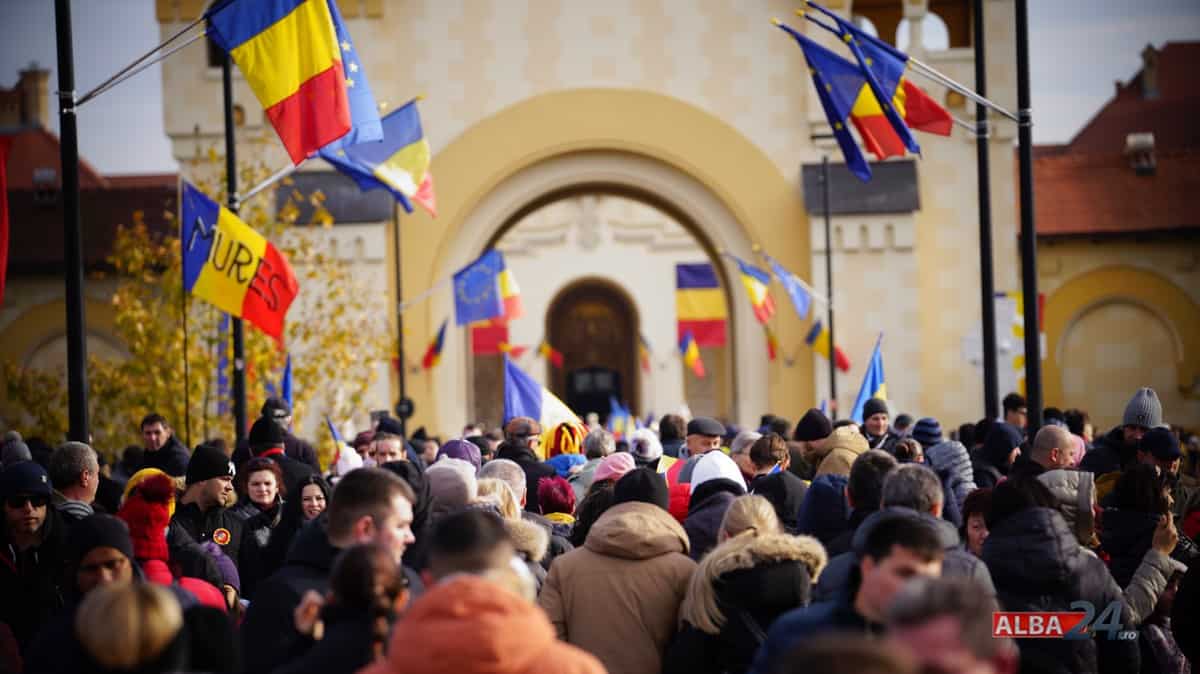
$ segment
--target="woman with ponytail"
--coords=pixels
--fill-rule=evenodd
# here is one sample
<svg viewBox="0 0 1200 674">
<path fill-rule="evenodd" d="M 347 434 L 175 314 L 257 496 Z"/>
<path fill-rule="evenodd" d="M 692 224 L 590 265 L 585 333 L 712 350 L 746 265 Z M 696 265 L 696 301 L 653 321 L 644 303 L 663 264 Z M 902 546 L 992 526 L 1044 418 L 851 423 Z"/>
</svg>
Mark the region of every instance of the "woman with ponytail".
<svg viewBox="0 0 1200 674">
<path fill-rule="evenodd" d="M 773 506 L 761 496 L 747 495 L 735 499 L 723 518 L 718 535 L 718 545 L 703 558 L 692 577 L 680 611 L 681 630 L 672 643 L 664 660 L 664 674 L 691 672 L 719 674 L 745 672 L 775 619 L 784 612 L 809 603 L 812 586 L 827 562 L 826 552 L 817 540 L 807 536 L 794 536 L 784 533 Z"/>
</svg>

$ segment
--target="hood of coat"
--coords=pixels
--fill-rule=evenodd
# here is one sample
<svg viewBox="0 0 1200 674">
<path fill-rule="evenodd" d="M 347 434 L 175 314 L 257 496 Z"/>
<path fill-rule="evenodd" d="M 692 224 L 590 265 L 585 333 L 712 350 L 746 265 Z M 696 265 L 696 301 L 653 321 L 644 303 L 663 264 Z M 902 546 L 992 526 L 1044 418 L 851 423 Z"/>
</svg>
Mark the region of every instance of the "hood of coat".
<svg viewBox="0 0 1200 674">
<path fill-rule="evenodd" d="M 830 436 L 822 442 L 817 443 L 818 448 L 814 448 L 817 456 L 823 458 L 835 450 L 843 450 L 851 453 L 856 456 L 868 450 L 868 442 L 856 426 L 848 425 L 834 429 Z"/>
<path fill-rule="evenodd" d="M 1096 533 L 1093 508 L 1094 496 L 1094 477 L 1092 473 L 1084 471 L 1057 469 L 1044 472 L 1037 476 L 1038 480 L 1049 489 L 1058 502 L 1060 512 L 1082 546 L 1091 547 Z"/>
<path fill-rule="evenodd" d="M 1079 580 L 1078 575 L 1083 569 L 1085 553 L 1058 511 L 1047 508 L 1029 508 L 1009 516 L 991 529 L 982 549 L 982 556 L 998 590 L 1028 594 L 1059 594 Z"/>
<path fill-rule="evenodd" d="M 1136 552 L 1136 556 L 1140 558 L 1150 546 L 1160 515 L 1127 509 L 1107 508 L 1102 512 L 1100 537 L 1105 550 L 1115 557 L 1132 555 Z"/>
<path fill-rule="evenodd" d="M 805 482 L 788 471 L 781 471 L 776 473 L 758 477 L 750 485 L 752 493 L 762 496 L 772 503 L 781 522 L 787 531 L 795 533 L 799 513 L 808 488 Z"/>
<path fill-rule="evenodd" d="M 815 536 L 818 540 L 827 543 L 846 531 L 849 511 L 845 496 L 845 490 L 849 480 L 846 476 L 829 474 L 816 477 L 810 485 L 805 496 L 798 520 L 797 527 L 798 532 Z"/>
<path fill-rule="evenodd" d="M 756 612 L 777 613 L 808 604 L 818 575 L 827 563 L 827 555 L 822 545 L 815 539 L 805 536 L 798 537 L 781 534 L 758 536 L 749 548 L 739 546 L 729 553 L 713 560 L 708 571 L 718 577 L 714 584 L 717 598 L 722 604 L 749 608 Z M 709 556 L 715 556 L 721 551 L 718 547 Z"/>
<path fill-rule="evenodd" d="M 706 502 L 710 501 L 716 496 L 720 495 L 727 498 L 722 499 L 727 505 L 734 499 L 745 494 L 745 490 L 740 483 L 724 478 L 709 479 L 698 487 L 694 483 L 689 500 L 689 515 L 703 507 Z"/>
<path fill-rule="evenodd" d="M 326 531 L 326 517 L 323 515 L 303 526 L 296 534 L 293 542 L 287 554 L 286 564 L 304 566 L 328 572 L 332 569 L 333 561 L 341 551 L 330 543 Z"/>
<path fill-rule="evenodd" d="M 504 524 L 518 553 L 528 561 L 540 562 L 545 556 L 549 546 L 549 533 L 540 525 L 532 521 L 505 519 Z"/>
<path fill-rule="evenodd" d="M 962 443 L 952 440 L 946 440 L 924 450 L 925 459 L 931 469 L 938 473 L 945 471 L 950 474 L 969 481 L 973 480 L 973 472 L 969 453 Z"/>
<path fill-rule="evenodd" d="M 655 505 L 639 502 L 627 502 L 612 507 L 598 519 L 589 532 L 584 547 L 598 554 L 626 559 L 643 560 L 671 553 L 687 554 L 689 550 L 688 536 L 682 526 L 665 510 Z"/>
<path fill-rule="evenodd" d="M 452 672 L 493 672 L 500 674 L 534 671 L 536 664 L 554 644 L 555 633 L 544 613 L 538 607 L 496 584 L 481 578 L 463 575 L 449 579 L 432 588 L 411 606 L 394 630 L 388 650 L 388 666 L 376 668 L 380 671 L 402 671 L 415 673 Z M 512 639 L 519 634 L 519 648 Z"/>
</svg>

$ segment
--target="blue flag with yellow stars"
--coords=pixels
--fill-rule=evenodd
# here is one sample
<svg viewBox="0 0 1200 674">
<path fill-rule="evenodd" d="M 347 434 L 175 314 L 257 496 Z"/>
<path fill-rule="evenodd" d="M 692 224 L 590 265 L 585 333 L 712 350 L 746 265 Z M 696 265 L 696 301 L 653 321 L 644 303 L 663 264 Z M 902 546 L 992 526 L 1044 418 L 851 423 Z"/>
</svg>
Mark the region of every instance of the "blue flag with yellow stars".
<svg viewBox="0 0 1200 674">
<path fill-rule="evenodd" d="M 494 249 L 490 249 L 474 261 L 454 274 L 453 283 L 456 324 L 461 326 L 498 317 L 504 315 L 504 307 L 498 276 L 504 269 L 504 262 L 501 253 Z"/>
<path fill-rule="evenodd" d="M 848 168 L 864 182 L 871 179 L 872 171 L 848 128 L 848 121 L 859 93 L 867 83 L 861 68 L 826 49 L 785 24 L 777 23 L 779 27 L 792 36 L 800 46 L 810 70 L 815 87 L 830 126 L 841 149 Z"/>
<path fill-rule="evenodd" d="M 359 143 L 380 141 L 384 138 L 378 106 L 369 85 L 362 65 L 336 3 L 331 1 L 328 5 L 335 30 L 345 80 L 352 125 L 350 131 L 337 141 L 343 146 L 355 145 Z"/>
</svg>

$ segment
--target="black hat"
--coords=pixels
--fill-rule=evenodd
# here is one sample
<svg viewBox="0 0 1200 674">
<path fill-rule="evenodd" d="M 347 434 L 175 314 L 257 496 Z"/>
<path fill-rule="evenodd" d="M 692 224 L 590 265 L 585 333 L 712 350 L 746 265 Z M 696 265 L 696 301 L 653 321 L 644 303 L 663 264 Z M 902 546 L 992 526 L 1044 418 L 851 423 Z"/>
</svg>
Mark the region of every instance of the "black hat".
<svg viewBox="0 0 1200 674">
<path fill-rule="evenodd" d="M 826 415 L 817 408 L 810 408 L 797 424 L 793 434 L 793 440 L 806 442 L 824 439 L 832 433 L 832 424 Z"/>
<path fill-rule="evenodd" d="M 195 448 L 188 463 L 186 473 L 186 484 L 190 485 L 218 477 L 233 477 L 235 473 L 233 464 L 223 451 L 210 445 L 201 444 Z"/>
<path fill-rule="evenodd" d="M 399 420 L 389 416 L 385 416 L 380 418 L 375 429 L 375 434 L 384 433 L 403 437 L 404 433 Z"/>
<path fill-rule="evenodd" d="M 1160 427 L 1155 427 L 1146 432 L 1140 441 L 1139 450 L 1152 454 L 1159 461 L 1171 461 L 1182 457 L 1181 449 L 1175 434 L 1168 429 Z"/>
<path fill-rule="evenodd" d="M 285 439 L 284 431 L 280 425 L 270 418 L 264 416 L 254 421 L 249 432 L 248 441 L 252 449 L 261 449 L 283 446 Z"/>
<path fill-rule="evenodd" d="M 725 435 L 725 427 L 718 421 L 708 417 L 696 417 L 689 422 L 686 431 L 687 435 L 714 436 L 719 437 Z"/>
<path fill-rule="evenodd" d="M 287 401 L 281 398 L 275 397 L 269 397 L 263 404 L 260 415 L 265 418 L 280 419 L 292 415 L 291 407 Z"/>
<path fill-rule="evenodd" d="M 879 398 L 870 398 L 864 405 L 862 418 L 865 420 L 876 414 L 889 414 L 889 410 L 886 401 Z"/>
<path fill-rule="evenodd" d="M 72 525 L 69 540 L 68 561 L 77 566 L 86 554 L 97 547 L 110 547 L 116 549 L 132 561 L 134 557 L 133 545 L 128 527 L 124 521 L 110 515 L 102 514 L 93 514 L 78 521 Z"/>
<path fill-rule="evenodd" d="M 20 494 L 50 496 L 52 492 L 50 481 L 46 470 L 38 463 L 31 461 L 23 461 L 5 467 L 0 474 L 0 492 L 5 496 Z"/>
<path fill-rule="evenodd" d="M 667 511 L 669 507 L 669 491 L 664 477 L 653 470 L 646 468 L 637 468 L 630 471 L 620 478 L 614 488 L 614 505 L 630 502 L 641 502 L 656 505 Z"/>
</svg>

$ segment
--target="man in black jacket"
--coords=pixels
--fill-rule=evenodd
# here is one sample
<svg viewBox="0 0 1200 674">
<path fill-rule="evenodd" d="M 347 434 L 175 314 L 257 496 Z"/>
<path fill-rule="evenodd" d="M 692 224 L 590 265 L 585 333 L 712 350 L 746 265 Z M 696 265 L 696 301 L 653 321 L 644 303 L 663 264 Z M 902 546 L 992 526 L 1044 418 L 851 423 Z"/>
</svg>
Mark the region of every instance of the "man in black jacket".
<svg viewBox="0 0 1200 674">
<path fill-rule="evenodd" d="M 536 451 L 541 441 L 541 428 L 538 422 L 528 417 L 514 417 L 505 427 L 505 441 L 497 453 L 497 458 L 511 460 L 521 467 L 526 476 L 526 498 L 525 509 L 534 513 L 541 513 L 538 501 L 538 486 L 542 478 L 555 476 L 556 472 L 553 467 L 539 460 Z"/>
<path fill-rule="evenodd" d="M 407 483 L 388 471 L 377 468 L 362 468 L 350 472 L 340 480 L 326 512 L 299 532 L 283 567 L 258 586 L 256 599 L 251 603 L 241 630 L 244 658 L 244 672 L 269 672 L 304 655 L 313 642 L 297 632 L 294 621 L 294 611 L 308 593 L 325 594 L 329 588 L 329 578 L 334 560 L 343 549 L 358 544 L 375 543 L 390 551 L 399 565 L 406 547 L 414 541 L 411 529 L 415 496 Z M 411 582 L 418 582 L 413 574 L 405 570 Z"/>
<path fill-rule="evenodd" d="M 237 563 L 243 534 L 243 522 L 228 509 L 235 499 L 232 483 L 235 472 L 232 462 L 220 449 L 206 445 L 199 445 L 193 454 L 186 470 L 186 489 L 171 521 L 184 529 L 198 544 L 210 540 L 219 545 L 226 556 Z"/>
<path fill-rule="evenodd" d="M 163 416 L 156 413 L 152 413 L 143 418 L 140 427 L 142 435 L 144 451 L 141 468 L 158 468 L 174 478 L 184 476 L 189 462 L 189 454 L 187 448 L 179 441 Z"/>
<path fill-rule="evenodd" d="M 8 624 L 22 652 L 26 652 L 37 632 L 64 603 L 60 586 L 66 547 L 66 532 L 57 512 L 50 504 L 51 486 L 48 474 L 38 463 L 24 461 L 5 467 L 0 474 L 0 494 L 3 498 L 4 517 L 0 534 L 0 623 Z"/>
</svg>

